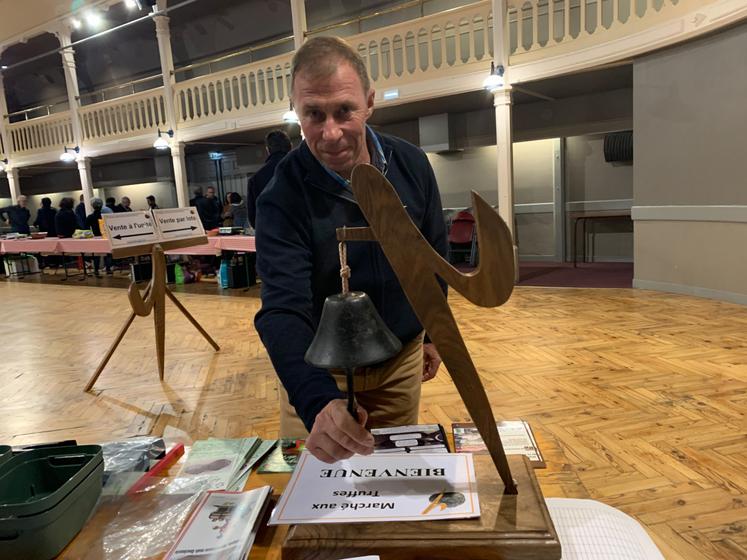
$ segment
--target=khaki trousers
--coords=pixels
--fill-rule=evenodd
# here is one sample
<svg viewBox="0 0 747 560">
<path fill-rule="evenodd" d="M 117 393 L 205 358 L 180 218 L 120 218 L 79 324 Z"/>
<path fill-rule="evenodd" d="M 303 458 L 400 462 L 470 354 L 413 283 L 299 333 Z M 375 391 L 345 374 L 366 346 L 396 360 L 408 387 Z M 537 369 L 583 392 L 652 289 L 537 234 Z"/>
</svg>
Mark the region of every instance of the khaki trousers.
<svg viewBox="0 0 747 560">
<path fill-rule="evenodd" d="M 355 372 L 354 385 L 357 403 L 368 412 L 367 428 L 388 427 L 417 424 L 418 418 L 423 366 L 423 334 L 404 346 L 400 354 L 378 367 L 361 368 Z M 278 380 L 278 388 L 280 400 L 280 438 L 306 439 L 308 432 L 289 401 L 287 392 Z M 331 373 L 341 391 L 347 393 L 345 373 L 338 370 L 332 370 Z"/>
</svg>

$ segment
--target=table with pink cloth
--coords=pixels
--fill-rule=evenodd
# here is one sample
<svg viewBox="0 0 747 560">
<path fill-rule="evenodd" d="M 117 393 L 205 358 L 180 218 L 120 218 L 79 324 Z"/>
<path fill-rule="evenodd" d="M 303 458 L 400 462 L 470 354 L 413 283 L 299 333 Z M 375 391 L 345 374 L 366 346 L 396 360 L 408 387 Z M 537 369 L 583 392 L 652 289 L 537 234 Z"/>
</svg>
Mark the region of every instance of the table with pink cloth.
<svg viewBox="0 0 747 560">
<path fill-rule="evenodd" d="M 40 253 L 53 254 L 57 253 L 96 254 L 102 254 L 111 253 L 111 246 L 109 240 L 101 238 L 83 239 L 61 238 L 53 238 L 35 239 L 26 238 L 22 239 L 0 240 L 0 253 Z M 227 250 L 243 252 L 256 252 L 254 236 L 215 236 L 208 238 L 207 244 L 166 251 L 169 255 L 214 255 L 222 250 Z"/>
</svg>

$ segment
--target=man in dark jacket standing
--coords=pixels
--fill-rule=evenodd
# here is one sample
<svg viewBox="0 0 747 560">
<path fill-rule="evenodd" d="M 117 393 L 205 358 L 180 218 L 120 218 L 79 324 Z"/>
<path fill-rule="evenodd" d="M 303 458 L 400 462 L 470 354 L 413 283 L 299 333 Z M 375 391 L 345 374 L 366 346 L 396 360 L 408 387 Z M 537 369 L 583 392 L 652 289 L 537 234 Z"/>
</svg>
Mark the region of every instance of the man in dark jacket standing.
<svg viewBox="0 0 747 560">
<path fill-rule="evenodd" d="M 41 199 L 42 206 L 37 211 L 37 216 L 33 225 L 38 228 L 40 232 L 47 232 L 49 237 L 56 237 L 55 217 L 57 212 L 54 208 L 51 207 L 51 198 L 45 197 Z"/>
<path fill-rule="evenodd" d="M 26 234 L 30 234 L 30 228 L 28 222 L 30 218 L 30 212 L 27 207 L 27 197 L 24 195 L 20 195 L 17 200 L 17 204 L 3 208 L 0 208 L 0 219 L 7 219 L 11 228 L 11 232 Z"/>
<path fill-rule="evenodd" d="M 318 459 L 328 462 L 373 452 L 373 438 L 366 428 L 417 423 L 421 383 L 434 377 L 441 361 L 433 344 L 423 342 L 423 330 L 380 247 L 374 243 L 348 244 L 348 262 L 351 268 L 350 289 L 367 292 L 384 321 L 404 345 L 399 355 L 379 366 L 366 368 L 365 385 L 357 392 L 358 422 L 347 411 L 343 391 L 345 377 L 305 364 L 304 357 L 317 329 L 325 297 L 341 292 L 336 227 L 367 225 L 348 183 L 355 165 L 369 162 L 387 176 L 422 234 L 441 255 L 447 254 L 446 230 L 434 172 L 421 149 L 397 138 L 375 133 L 366 123 L 373 111 L 374 96 L 363 60 L 344 41 L 329 36 L 310 39 L 297 51 L 292 64 L 292 97 L 306 140 L 277 166 L 274 177 L 258 200 L 256 240 L 259 272 L 262 278 L 262 307 L 254 322 L 282 383 L 280 429 L 282 437 L 303 437 L 308 429 L 306 446 Z"/>
<path fill-rule="evenodd" d="M 195 201 L 195 205 L 204 228 L 206 231 L 220 227 L 221 219 L 222 207 L 215 195 L 215 190 L 213 186 L 207 187 L 205 196 L 200 196 L 196 194 Z"/>
<path fill-rule="evenodd" d="M 82 193 L 79 198 L 79 204 L 75 208 L 75 215 L 77 220 L 77 224 L 79 229 L 84 229 L 87 214 L 84 200 L 84 196 Z"/>
<path fill-rule="evenodd" d="M 264 165 L 248 180 L 247 199 L 247 207 L 249 223 L 256 229 L 256 203 L 257 199 L 274 175 L 275 169 L 280 161 L 291 151 L 292 145 L 289 137 L 283 130 L 274 130 L 267 134 L 265 141 L 266 149 L 268 156 Z"/>
</svg>

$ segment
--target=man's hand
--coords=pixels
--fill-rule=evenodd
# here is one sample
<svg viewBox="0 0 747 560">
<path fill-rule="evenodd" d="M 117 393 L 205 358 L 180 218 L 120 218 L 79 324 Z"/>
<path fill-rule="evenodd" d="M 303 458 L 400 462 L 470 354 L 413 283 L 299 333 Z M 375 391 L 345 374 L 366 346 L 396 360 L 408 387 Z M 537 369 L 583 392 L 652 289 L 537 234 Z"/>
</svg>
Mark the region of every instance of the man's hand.
<svg viewBox="0 0 747 560">
<path fill-rule="evenodd" d="M 355 454 L 370 455 L 373 451 L 374 437 L 364 428 L 368 415 L 366 411 L 358 405 L 357 409 L 358 421 L 357 423 L 347 410 L 347 402 L 343 399 L 336 399 L 329 402 L 317 415 L 310 434 L 306 441 L 306 448 L 318 459 L 326 463 L 332 463 L 336 461 L 349 458 Z"/>
<path fill-rule="evenodd" d="M 426 382 L 435 377 L 438 369 L 442 361 L 438 352 L 434 344 L 430 343 L 424 343 L 423 346 L 424 360 L 424 364 L 422 378 L 422 382 Z"/>
</svg>

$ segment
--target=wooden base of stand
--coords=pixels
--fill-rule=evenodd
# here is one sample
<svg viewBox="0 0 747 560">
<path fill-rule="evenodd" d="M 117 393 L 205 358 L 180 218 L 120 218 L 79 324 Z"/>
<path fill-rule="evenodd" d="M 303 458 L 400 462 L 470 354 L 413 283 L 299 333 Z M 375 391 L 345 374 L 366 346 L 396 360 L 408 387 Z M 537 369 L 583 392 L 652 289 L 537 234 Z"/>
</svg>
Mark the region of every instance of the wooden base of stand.
<svg viewBox="0 0 747 560">
<path fill-rule="evenodd" d="M 561 557 L 560 544 L 532 467 L 525 456 L 508 456 L 509 465 L 518 489 L 518 495 L 504 495 L 503 484 L 489 455 L 474 456 L 481 510 L 480 519 L 447 521 L 302 525 L 291 526 L 282 548 L 282 560 L 327 560 L 368 555 L 378 555 L 384 560 L 555 560 Z"/>
</svg>

